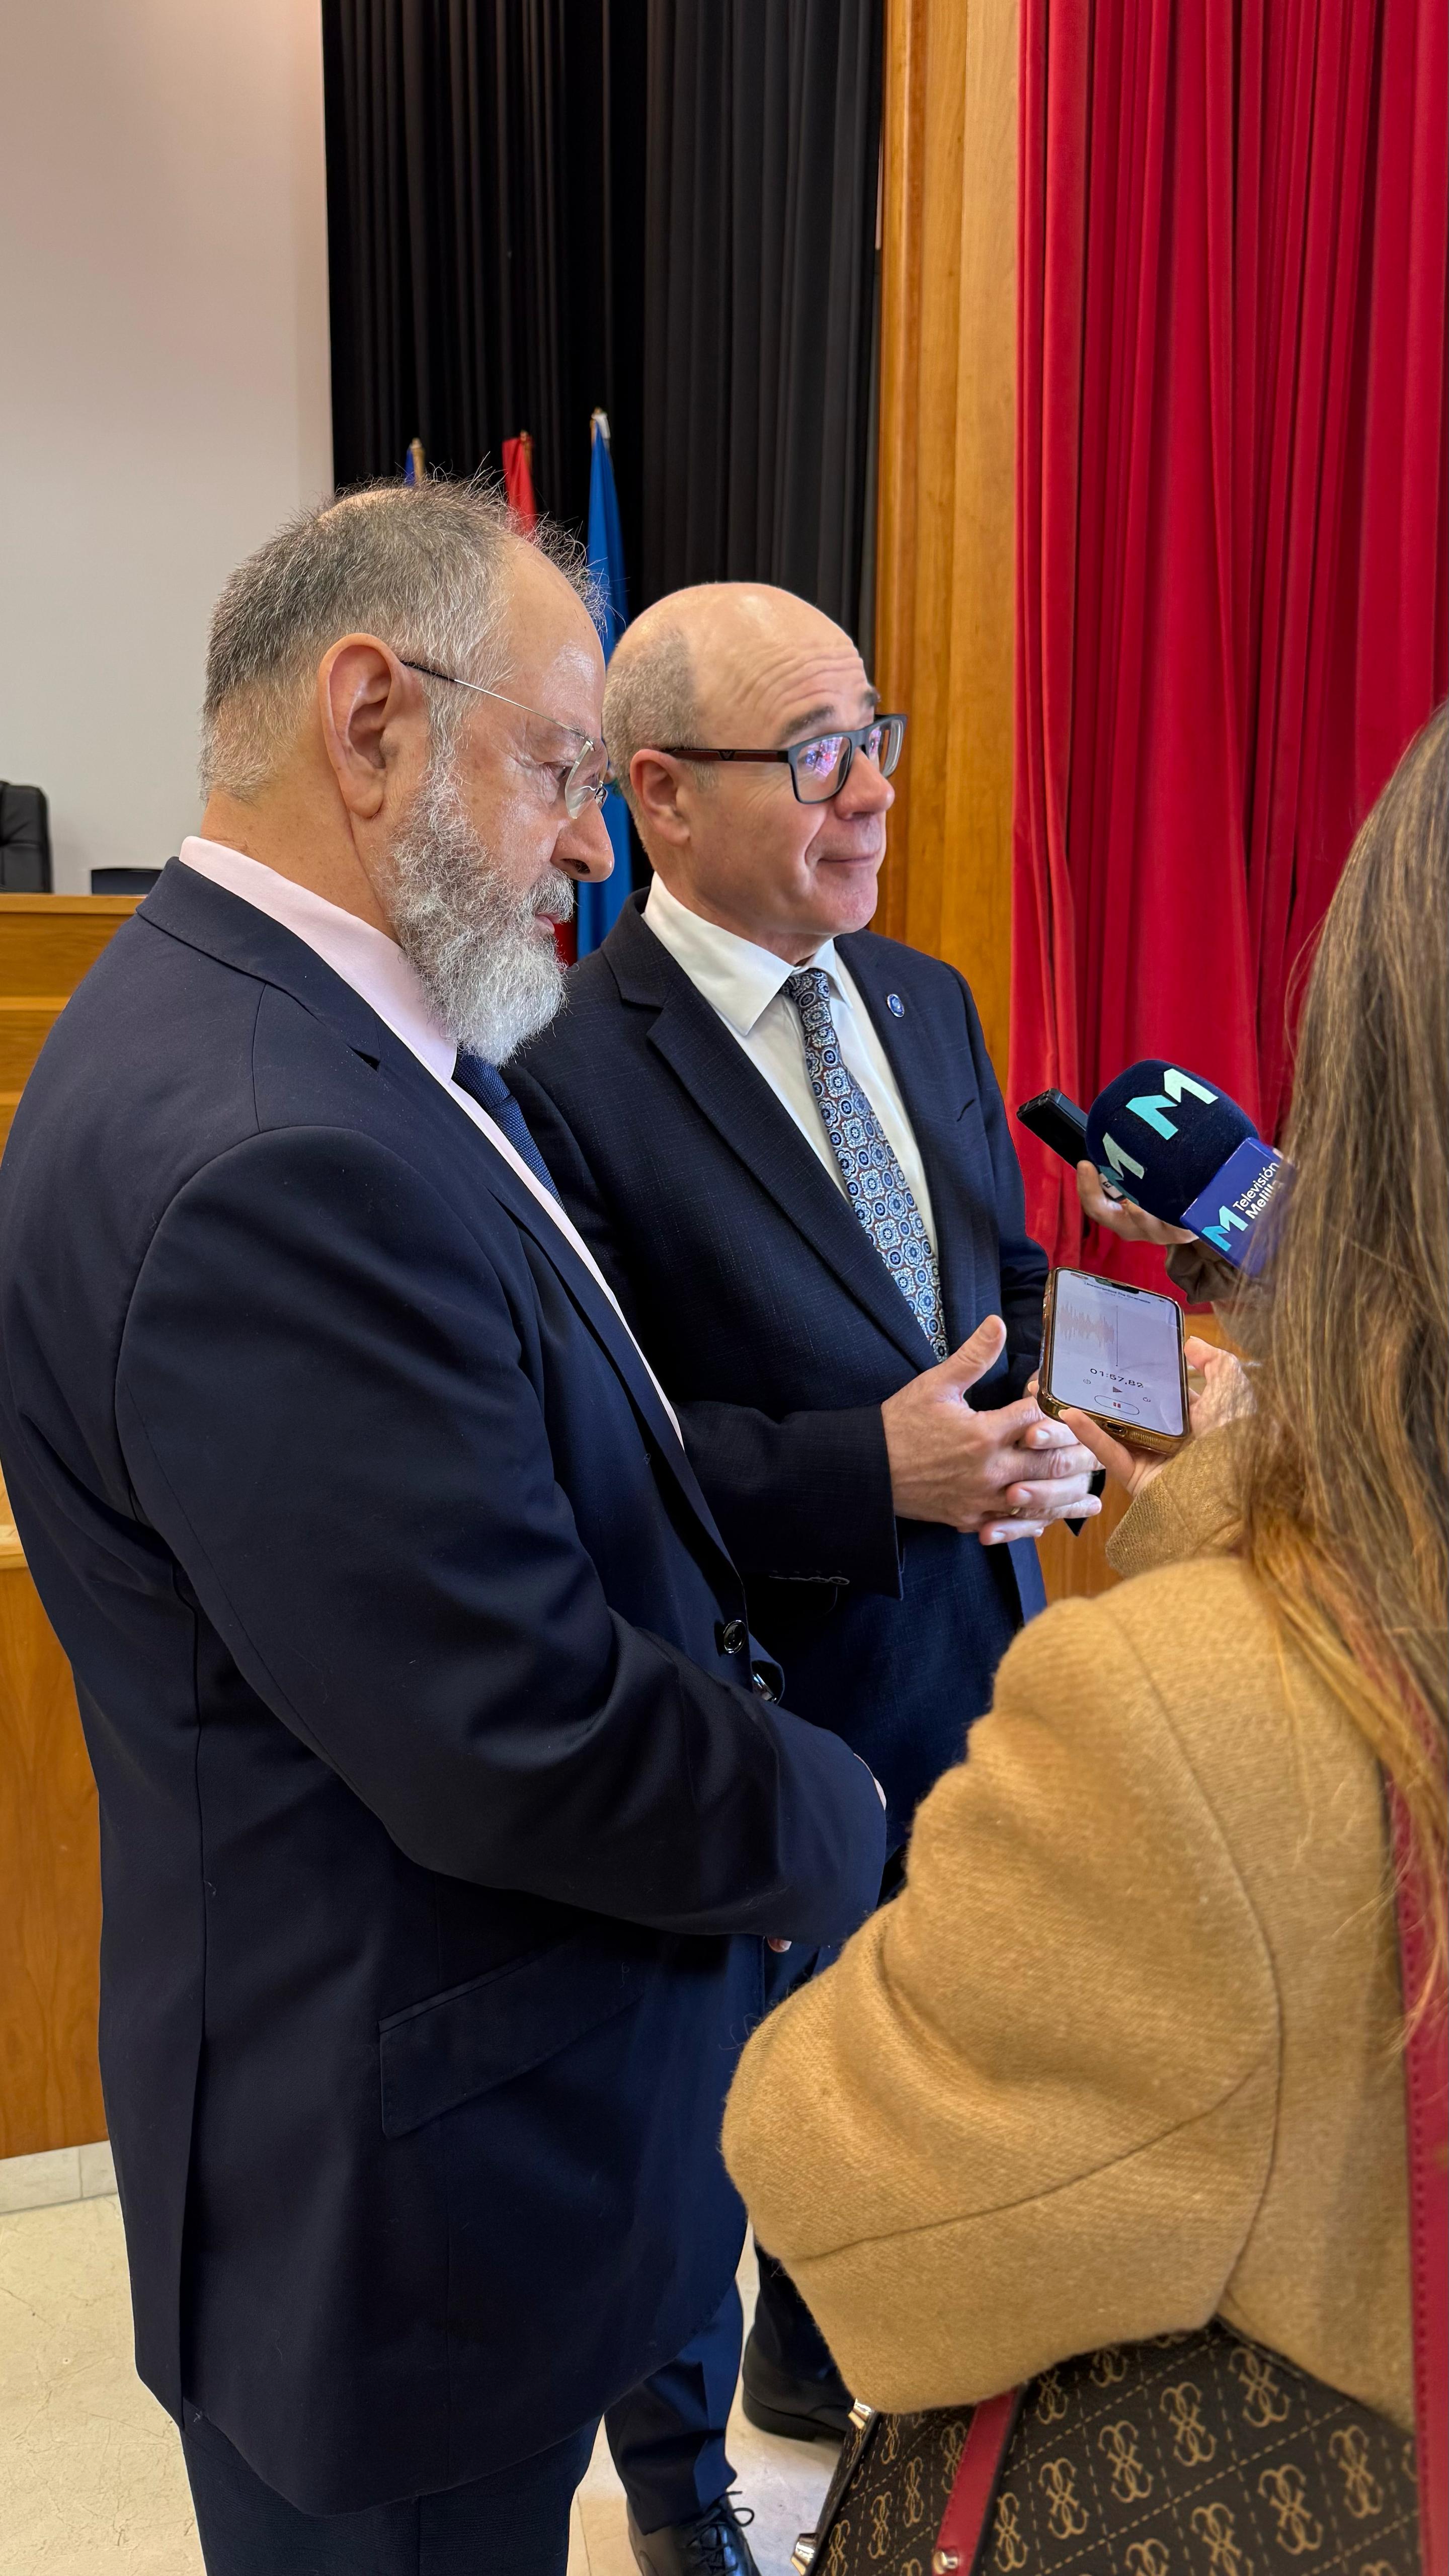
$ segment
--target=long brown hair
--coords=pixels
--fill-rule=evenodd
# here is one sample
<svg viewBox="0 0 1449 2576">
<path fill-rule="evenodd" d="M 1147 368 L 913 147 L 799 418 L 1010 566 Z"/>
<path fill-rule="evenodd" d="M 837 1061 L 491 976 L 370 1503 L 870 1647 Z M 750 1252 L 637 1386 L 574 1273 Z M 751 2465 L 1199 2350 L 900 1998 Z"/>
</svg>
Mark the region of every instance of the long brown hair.
<svg viewBox="0 0 1449 2576">
<path fill-rule="evenodd" d="M 1327 917 L 1302 1012 L 1288 1152 L 1295 1174 L 1275 1248 L 1256 1412 L 1248 1433 L 1243 1547 L 1285 1627 L 1351 1716 L 1401 1795 L 1435 1928 L 1435 1969 L 1444 1969 L 1449 1686 L 1446 1682 L 1446 1592 L 1449 1576 L 1449 1046 L 1446 1030 L 1445 922 L 1449 911 L 1449 709 L 1441 708 L 1412 745 L 1361 831 Z"/>
</svg>

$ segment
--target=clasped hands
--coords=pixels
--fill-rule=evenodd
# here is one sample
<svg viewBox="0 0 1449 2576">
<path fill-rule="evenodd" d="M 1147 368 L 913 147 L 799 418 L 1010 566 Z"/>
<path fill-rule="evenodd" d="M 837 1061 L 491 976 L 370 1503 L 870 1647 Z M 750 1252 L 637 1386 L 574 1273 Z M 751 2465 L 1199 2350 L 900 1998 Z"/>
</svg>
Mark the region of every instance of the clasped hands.
<svg viewBox="0 0 1449 2576">
<path fill-rule="evenodd" d="M 1094 1516 L 1102 1507 L 1088 1490 L 1097 1462 L 1068 1427 L 1047 1417 L 1030 1396 L 992 1411 L 972 1408 L 967 1391 L 992 1368 L 1006 1343 L 1006 1324 L 993 1314 L 946 1360 L 922 1373 L 883 1404 L 882 1412 L 895 1511 L 900 1518 L 945 1524 L 988 1545 L 1040 1536 L 1054 1520 Z"/>
</svg>

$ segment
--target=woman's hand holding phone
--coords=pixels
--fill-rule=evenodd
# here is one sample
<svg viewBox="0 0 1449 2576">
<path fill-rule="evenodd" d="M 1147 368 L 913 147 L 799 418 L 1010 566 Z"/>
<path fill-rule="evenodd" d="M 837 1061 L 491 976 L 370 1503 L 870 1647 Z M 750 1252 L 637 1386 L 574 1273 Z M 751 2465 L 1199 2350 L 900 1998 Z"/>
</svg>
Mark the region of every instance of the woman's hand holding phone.
<svg viewBox="0 0 1449 2576">
<path fill-rule="evenodd" d="M 1252 1389 L 1248 1373 L 1236 1355 L 1192 1335 L 1183 1345 L 1189 1367 L 1201 1380 L 1200 1387 L 1189 1387 L 1189 1420 L 1192 1437 L 1199 1437 L 1252 1408 Z M 1094 1419 L 1074 1408 L 1065 1408 L 1058 1418 L 1070 1428 L 1076 1440 L 1093 1454 L 1107 1474 L 1132 1497 L 1170 1461 L 1144 1454 L 1111 1437 Z"/>
</svg>

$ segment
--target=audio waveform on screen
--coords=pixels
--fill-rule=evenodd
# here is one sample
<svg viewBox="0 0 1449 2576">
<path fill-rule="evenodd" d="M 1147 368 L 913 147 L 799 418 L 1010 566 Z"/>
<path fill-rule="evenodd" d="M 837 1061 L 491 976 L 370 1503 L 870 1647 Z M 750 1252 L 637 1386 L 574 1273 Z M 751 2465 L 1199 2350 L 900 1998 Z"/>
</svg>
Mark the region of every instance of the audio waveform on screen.
<svg viewBox="0 0 1449 2576">
<path fill-rule="evenodd" d="M 1096 1312 L 1067 1303 L 1060 1309 L 1057 1322 L 1057 1338 L 1065 1352 L 1086 1355 L 1099 1352 L 1110 1358 L 1115 1356 L 1116 1336 L 1115 1319 L 1104 1313 Z"/>
</svg>

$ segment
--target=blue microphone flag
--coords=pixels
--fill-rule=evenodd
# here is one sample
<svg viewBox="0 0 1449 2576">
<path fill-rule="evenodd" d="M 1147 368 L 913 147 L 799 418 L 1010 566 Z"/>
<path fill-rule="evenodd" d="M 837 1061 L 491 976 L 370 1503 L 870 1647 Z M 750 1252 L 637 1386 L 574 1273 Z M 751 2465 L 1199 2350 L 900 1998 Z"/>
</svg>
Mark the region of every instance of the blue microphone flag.
<svg viewBox="0 0 1449 2576">
<path fill-rule="evenodd" d="M 1252 1277 L 1262 1269 L 1269 1245 L 1264 1221 L 1285 1166 L 1284 1158 L 1255 1135 L 1244 1140 L 1197 1198 L 1185 1208 L 1180 1222 Z"/>
</svg>

